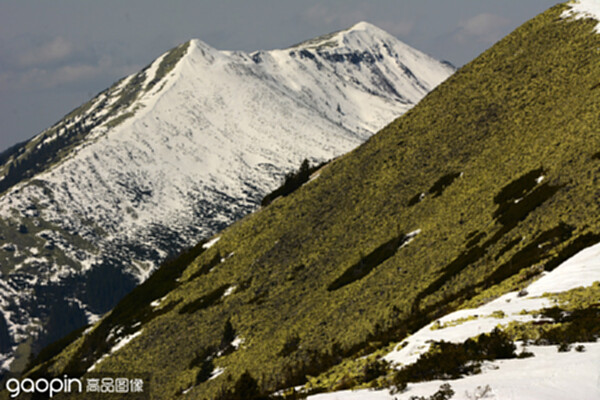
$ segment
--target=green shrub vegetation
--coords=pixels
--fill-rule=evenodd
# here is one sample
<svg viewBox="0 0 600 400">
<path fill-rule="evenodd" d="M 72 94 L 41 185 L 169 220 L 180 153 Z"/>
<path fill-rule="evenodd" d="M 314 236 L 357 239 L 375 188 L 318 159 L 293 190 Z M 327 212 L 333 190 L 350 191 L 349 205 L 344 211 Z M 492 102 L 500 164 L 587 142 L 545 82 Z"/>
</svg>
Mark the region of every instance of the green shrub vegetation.
<svg viewBox="0 0 600 400">
<path fill-rule="evenodd" d="M 460 325 L 466 322 L 473 320 L 477 320 L 478 316 L 471 315 L 471 316 L 459 318 L 458 319 L 442 323 L 438 320 L 432 325 L 430 329 L 433 330 L 445 329 L 446 328 Z"/>
<path fill-rule="evenodd" d="M 395 373 L 391 383 L 395 386 L 405 387 L 407 383 L 427 381 L 442 379 L 457 379 L 463 376 L 480 372 L 481 362 L 502 359 L 516 358 L 515 350 L 516 348 L 511 339 L 498 328 L 488 334 L 482 334 L 473 339 L 469 339 L 462 343 L 436 342 L 432 344 L 428 352 L 422 354 L 416 362 L 405 367 Z"/>
<path fill-rule="evenodd" d="M 146 85 L 145 90 L 148 91 L 152 88 L 166 76 L 177 64 L 182 57 L 187 53 L 190 44 L 190 40 L 180 45 L 173 49 L 164 56 L 160 63 L 158 67 L 155 75 L 150 82 Z"/>
<path fill-rule="evenodd" d="M 284 182 L 281 186 L 265 196 L 261 202 L 261 206 L 266 206 L 279 197 L 285 197 L 292 193 L 309 180 L 310 176 L 325 165 L 327 163 L 322 163 L 311 168 L 308 160 L 304 159 L 298 171 L 286 174 Z"/>
<path fill-rule="evenodd" d="M 600 282 L 596 282 L 592 285 L 587 287 L 581 287 L 557 294 L 545 294 L 556 302 L 556 306 L 533 312 L 527 312 L 540 318 L 533 321 L 523 323 L 515 321 L 508 324 L 504 330 L 513 340 L 519 340 L 544 345 L 552 344 L 559 345 L 565 345 L 580 342 L 596 342 L 600 335 Z"/>
<path fill-rule="evenodd" d="M 447 400 L 452 398 L 455 393 L 450 384 L 446 383 L 441 385 L 437 392 L 427 398 L 423 396 L 411 396 L 409 400 Z"/>
<path fill-rule="evenodd" d="M 344 359 L 343 361 L 317 376 L 309 377 L 305 387 L 305 393 L 316 393 L 354 388 L 352 389 L 372 387 L 378 388 L 390 386 L 388 377 L 393 371 L 387 362 L 382 359 L 383 356 L 393 350 L 396 345 L 388 345 L 390 346 L 380 347 L 375 351 L 365 356 L 356 355 L 352 357 Z M 373 344 L 376 348 L 378 344 Z"/>
<path fill-rule="evenodd" d="M 550 270 L 578 250 L 600 240 L 600 184 L 600 164 L 592 158 L 600 148 L 600 98 L 590 88 L 598 83 L 600 37 L 593 32 L 594 20 L 569 21 L 559 18 L 565 6 L 559 5 L 529 21 L 454 74 L 412 109 L 352 152 L 329 163 L 314 180 L 222 231 L 216 245 L 156 274 L 174 271 L 169 279 L 152 278 L 124 300 L 97 327 L 42 364 L 45 372 L 59 375 L 70 368 L 82 373 L 107 352 L 107 336 L 113 328 L 141 322 L 142 335 L 98 364 L 95 371 L 147 371 L 153 376 L 152 398 L 171 399 L 188 389 L 189 398 L 218 398 L 236 392 L 236 387 L 250 387 L 257 397 L 302 383 L 350 360 L 396 341 L 478 295 L 480 301 L 513 290 L 545 269 Z M 188 367 L 199 351 L 220 345 L 227 320 L 245 341 L 240 349 L 217 356 L 211 361 L 225 372 L 213 380 L 196 379 L 202 366 Z M 359 260 L 403 233 L 422 230 L 407 247 L 373 258 L 375 267 L 357 279 L 347 279 L 333 291 L 327 289 Z M 548 336 L 561 341 L 588 326 L 595 316 L 593 309 L 576 316 L 581 324 L 566 320 L 548 331 Z M 235 292 L 189 314 L 184 308 L 225 285 L 236 286 Z M 430 195 L 408 207 L 415 194 L 429 192 L 443 176 L 454 176 L 460 171 L 464 175 Z M 380 374 L 382 366 L 375 363 L 365 370 L 370 378 Z M 167 294 L 164 305 L 154 310 L 148 303 Z M 365 383 L 358 372 L 357 384 Z M 453 375 L 452 369 L 438 374 Z M 222 261 L 220 255 L 233 253 Z"/>
</svg>

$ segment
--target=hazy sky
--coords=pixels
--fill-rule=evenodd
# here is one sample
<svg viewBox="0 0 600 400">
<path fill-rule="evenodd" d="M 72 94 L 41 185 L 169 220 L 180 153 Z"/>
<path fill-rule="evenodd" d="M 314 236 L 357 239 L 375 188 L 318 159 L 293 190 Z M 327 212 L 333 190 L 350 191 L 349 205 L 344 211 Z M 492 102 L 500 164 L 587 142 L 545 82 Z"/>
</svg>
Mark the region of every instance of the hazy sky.
<svg viewBox="0 0 600 400">
<path fill-rule="evenodd" d="M 218 49 L 251 51 L 286 47 L 313 37 L 348 27 L 363 20 L 373 23 L 410 45 L 439 59 L 447 60 L 458 66 L 465 64 L 522 23 L 559 2 L 554 0 L 376 0 L 372 1 L 356 0 L 195 0 L 117 0 L 97 1 L 75 0 L 0 0 L 0 151 L 11 145 L 29 138 L 56 122 L 63 116 L 122 77 L 138 70 L 175 45 L 193 38 L 199 38 Z"/>
</svg>

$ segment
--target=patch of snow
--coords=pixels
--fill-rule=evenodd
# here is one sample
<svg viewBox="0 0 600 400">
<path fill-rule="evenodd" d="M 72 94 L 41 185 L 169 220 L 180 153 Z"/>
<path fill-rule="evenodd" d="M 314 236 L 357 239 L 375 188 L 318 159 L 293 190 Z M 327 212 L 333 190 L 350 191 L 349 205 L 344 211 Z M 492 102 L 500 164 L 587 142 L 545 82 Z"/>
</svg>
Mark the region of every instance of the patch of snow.
<svg viewBox="0 0 600 400">
<path fill-rule="evenodd" d="M 138 331 L 119 340 L 109 351 L 109 352 L 103 355 L 89 368 L 88 368 L 87 372 L 91 372 L 102 362 L 112 354 L 116 352 L 124 347 L 128 344 L 135 338 L 141 335 L 144 329 Z"/>
<path fill-rule="evenodd" d="M 136 337 L 140 336 L 143 331 L 144 330 L 141 330 L 134 333 L 123 338 L 112 347 L 110 351 L 111 354 L 114 353 L 122 348 L 132 341 Z"/>
<path fill-rule="evenodd" d="M 153 301 L 150 304 L 151 307 L 156 308 L 168 297 L 168 295 L 166 295 L 161 298 Z"/>
<path fill-rule="evenodd" d="M 101 315 L 97 314 L 95 314 L 87 310 L 85 310 L 85 313 L 88 323 L 93 325 L 101 319 Z"/>
<path fill-rule="evenodd" d="M 60 282 L 65 278 L 70 276 L 73 272 L 73 270 L 67 265 L 54 265 L 49 269 L 52 273 L 48 280 L 50 282 L 56 283 Z"/>
<path fill-rule="evenodd" d="M 108 358 L 109 354 L 109 353 L 102 355 L 94 364 L 87 369 L 87 371 L 88 373 L 94 371 L 96 367 L 100 364 L 106 359 Z"/>
<path fill-rule="evenodd" d="M 585 287 L 590 286 L 595 282 L 600 280 L 600 242 L 583 250 L 578 253 L 564 262 L 556 268 L 531 284 L 527 289 L 529 296 L 540 296 L 546 293 L 555 293 L 567 291 L 579 287 Z"/>
<path fill-rule="evenodd" d="M 145 262 L 136 260 L 132 262 L 132 266 L 134 267 L 133 274 L 139 283 L 143 283 L 150 276 L 153 271 L 153 264 L 149 262 Z"/>
<path fill-rule="evenodd" d="M 205 249 L 208 249 L 215 245 L 220 239 L 220 236 L 217 236 L 201 246 Z"/>
<path fill-rule="evenodd" d="M 596 0 L 573 0 L 568 3 L 569 9 L 563 12 L 562 18 L 569 18 L 571 17 L 577 19 L 591 18 L 600 21 L 600 2 Z M 596 33 L 600 33 L 600 23 L 596 25 L 595 30 Z"/>
<path fill-rule="evenodd" d="M 218 367 L 213 370 L 209 379 L 207 380 L 211 380 L 215 379 L 222 374 L 225 370 L 225 368 L 219 367 Z"/>
<path fill-rule="evenodd" d="M 0 361 L 1 359 L 0 366 L 0 371 L 8 371 L 11 365 L 15 358 L 15 357 L 10 355 L 0 354 Z"/>
<path fill-rule="evenodd" d="M 15 252 L 15 256 L 18 257 L 19 253 L 18 252 L 18 247 L 16 244 L 10 243 L 6 243 L 0 248 L 3 250 L 9 252 Z"/>
<path fill-rule="evenodd" d="M 239 336 L 236 336 L 234 340 L 231 343 L 232 346 L 236 349 L 237 349 L 244 343 L 245 339 Z"/>
<path fill-rule="evenodd" d="M 405 236 L 405 240 L 401 245 L 399 248 L 402 248 L 406 246 L 411 242 L 412 242 L 417 235 L 421 233 L 421 229 L 418 229 L 409 233 Z"/>
<path fill-rule="evenodd" d="M 228 296 L 235 292 L 236 286 L 231 286 L 226 289 L 222 296 L 223 298 Z"/>
<path fill-rule="evenodd" d="M 47 258 L 43 257 L 27 257 L 23 262 L 24 265 L 37 263 L 42 264 L 48 262 Z"/>
</svg>

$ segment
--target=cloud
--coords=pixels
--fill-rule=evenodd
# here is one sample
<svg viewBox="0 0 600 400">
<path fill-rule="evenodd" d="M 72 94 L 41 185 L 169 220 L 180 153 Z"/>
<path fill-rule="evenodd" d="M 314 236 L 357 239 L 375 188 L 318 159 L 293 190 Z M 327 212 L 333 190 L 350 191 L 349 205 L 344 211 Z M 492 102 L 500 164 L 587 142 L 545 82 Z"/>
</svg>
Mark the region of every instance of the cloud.
<svg viewBox="0 0 600 400">
<path fill-rule="evenodd" d="M 506 29 L 510 23 L 510 20 L 498 15 L 487 13 L 482 13 L 460 23 L 456 32 L 453 37 L 457 42 L 463 44 L 473 40 L 484 43 L 492 43 L 504 36 Z"/>
<path fill-rule="evenodd" d="M 35 46 L 22 53 L 17 55 L 17 62 L 20 67 L 33 67 L 45 65 L 61 61 L 73 53 L 73 45 L 65 39 L 59 36 L 50 41 L 37 46 Z"/>
</svg>

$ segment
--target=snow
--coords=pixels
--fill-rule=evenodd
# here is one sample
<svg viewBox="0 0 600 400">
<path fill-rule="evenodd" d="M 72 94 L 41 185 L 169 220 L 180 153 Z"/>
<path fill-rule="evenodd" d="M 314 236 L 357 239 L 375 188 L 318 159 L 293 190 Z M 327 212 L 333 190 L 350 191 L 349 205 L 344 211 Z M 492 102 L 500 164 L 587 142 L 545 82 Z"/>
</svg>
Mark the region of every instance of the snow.
<svg viewBox="0 0 600 400">
<path fill-rule="evenodd" d="M 545 293 L 553 293 L 566 291 L 581 286 L 586 287 L 597 281 L 600 281 L 600 243 L 581 251 L 563 263 L 552 271 L 530 285 L 527 289 L 529 296 L 539 296 Z"/>
<path fill-rule="evenodd" d="M 220 236 L 217 236 L 201 246 L 205 249 L 208 249 L 215 245 L 220 239 Z"/>
<path fill-rule="evenodd" d="M 232 346 L 236 349 L 237 349 L 244 343 L 245 339 L 239 336 L 236 336 L 234 340 L 231 343 Z"/>
<path fill-rule="evenodd" d="M 0 354 L 0 360 L 2 360 L 2 362 L 0 364 L 0 370 L 8 370 L 13 361 L 14 361 L 15 357 L 8 355 Z"/>
<path fill-rule="evenodd" d="M 405 236 L 405 240 L 400 247 L 401 248 L 405 247 L 406 246 L 415 239 L 416 236 L 421 233 L 421 229 L 418 229 L 409 233 Z"/>
<path fill-rule="evenodd" d="M 222 296 L 223 298 L 231 295 L 235 290 L 237 286 L 234 285 L 227 288 L 225 292 L 224 292 Z"/>
<path fill-rule="evenodd" d="M 139 330 L 141 331 L 138 331 L 133 334 L 127 336 L 122 339 L 111 348 L 110 353 L 113 353 L 119 350 L 125 346 L 129 343 L 135 338 L 141 335 L 141 334 L 143 330 Z"/>
<path fill-rule="evenodd" d="M 151 307 L 156 308 L 169 296 L 167 295 L 159 299 L 152 301 L 150 304 Z"/>
<path fill-rule="evenodd" d="M 536 355 L 532 358 L 501 360 L 486 364 L 482 373 L 455 380 L 443 381 L 438 380 L 424 383 L 409 384 L 406 391 L 400 394 L 390 395 L 387 390 L 373 391 L 365 390 L 336 392 L 309 396 L 308 400 L 403 400 L 407 400 L 412 396 L 430 396 L 438 390 L 440 385 L 448 382 L 456 393 L 451 400 L 472 400 L 476 391 L 489 385 L 491 391 L 486 399 L 509 400 L 562 400 L 566 399 L 593 400 L 600 398 L 600 343 L 585 343 L 585 352 L 558 353 L 556 346 L 534 346 L 526 348 Z"/>
<path fill-rule="evenodd" d="M 570 18 L 572 17 L 576 19 L 592 18 L 600 22 L 600 1 L 596 0 L 575 0 L 568 3 L 570 9 L 562 13 L 562 18 Z M 600 33 L 600 23 L 596 25 L 595 30 L 596 33 Z"/>
<path fill-rule="evenodd" d="M 213 370 L 209 379 L 207 380 L 212 380 L 217 378 L 219 376 L 224 373 L 225 369 L 221 367 L 218 367 Z"/>
</svg>

